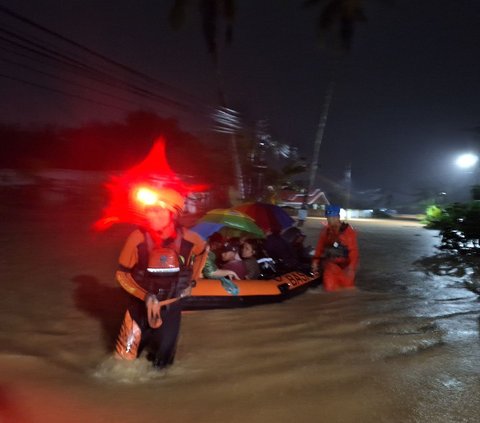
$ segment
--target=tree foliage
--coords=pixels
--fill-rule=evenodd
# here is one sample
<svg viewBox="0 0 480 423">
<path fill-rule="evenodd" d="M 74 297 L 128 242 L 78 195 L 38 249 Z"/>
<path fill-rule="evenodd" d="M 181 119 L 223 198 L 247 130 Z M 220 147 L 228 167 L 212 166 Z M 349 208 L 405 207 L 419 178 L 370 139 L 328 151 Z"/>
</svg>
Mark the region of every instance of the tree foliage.
<svg viewBox="0 0 480 423">
<path fill-rule="evenodd" d="M 0 138 L 5 149 L 0 156 L 0 167 L 29 170 L 52 168 L 98 171 L 112 171 L 125 169 L 141 161 L 147 154 L 156 138 L 163 135 L 167 142 L 167 154 L 169 162 L 175 171 L 184 175 L 189 175 L 208 183 L 220 180 L 230 184 L 233 179 L 232 162 L 221 153 L 225 150 L 221 140 L 211 137 L 208 141 L 202 140 L 181 129 L 175 119 L 165 118 L 149 111 L 138 111 L 128 114 L 122 122 L 95 122 L 76 127 L 67 128 L 59 127 L 30 128 L 26 129 L 19 126 L 0 125 Z"/>
<path fill-rule="evenodd" d="M 461 254 L 476 255 L 480 254 L 480 201 L 473 201 L 466 203 L 454 203 L 440 210 L 437 206 L 430 206 L 427 210 L 427 227 L 440 230 L 441 242 L 440 249 L 445 250 L 450 250 Z"/>
<path fill-rule="evenodd" d="M 348 51 L 351 47 L 355 26 L 360 22 L 366 21 L 365 6 L 365 0 L 305 0 L 303 5 L 308 6 L 320 5 L 321 7 L 317 22 L 317 28 L 320 44 L 325 45 L 330 35 L 333 39 L 333 43 L 343 49 Z"/>
<path fill-rule="evenodd" d="M 201 16 L 203 34 L 207 46 L 208 52 L 214 63 L 218 63 L 218 26 L 223 19 L 225 25 L 224 39 L 227 44 L 232 43 L 233 33 L 233 25 L 235 14 L 235 0 L 198 0 L 198 9 Z M 185 24 L 187 17 L 187 10 L 190 0 L 175 0 L 174 4 L 170 11 L 169 20 L 171 27 L 176 30 L 181 28 Z"/>
</svg>

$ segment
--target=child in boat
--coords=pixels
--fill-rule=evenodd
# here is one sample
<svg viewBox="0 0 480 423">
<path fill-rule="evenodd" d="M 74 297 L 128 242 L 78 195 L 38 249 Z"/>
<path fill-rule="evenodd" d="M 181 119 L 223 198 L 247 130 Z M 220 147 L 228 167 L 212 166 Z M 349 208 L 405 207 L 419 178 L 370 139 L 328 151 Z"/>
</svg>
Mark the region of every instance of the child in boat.
<svg viewBox="0 0 480 423">
<path fill-rule="evenodd" d="M 247 275 L 247 271 L 246 267 L 239 254 L 240 246 L 240 242 L 235 239 L 231 239 L 223 244 L 220 250 L 221 254 L 222 264 L 220 265 L 221 269 L 225 270 L 229 270 L 235 272 L 240 279 L 245 279 Z"/>
<path fill-rule="evenodd" d="M 260 277 L 261 273 L 259 265 L 257 261 L 257 240 L 253 239 L 245 239 L 241 245 L 240 254 L 247 271 L 246 275 L 246 279 L 257 279 Z"/>
<path fill-rule="evenodd" d="M 240 279 L 236 272 L 232 270 L 226 269 L 220 269 L 217 265 L 217 255 L 225 242 L 225 241 L 221 234 L 217 232 L 208 237 L 208 255 L 202 273 L 203 277 L 207 279 L 218 279 L 224 277 L 231 279 Z"/>
</svg>

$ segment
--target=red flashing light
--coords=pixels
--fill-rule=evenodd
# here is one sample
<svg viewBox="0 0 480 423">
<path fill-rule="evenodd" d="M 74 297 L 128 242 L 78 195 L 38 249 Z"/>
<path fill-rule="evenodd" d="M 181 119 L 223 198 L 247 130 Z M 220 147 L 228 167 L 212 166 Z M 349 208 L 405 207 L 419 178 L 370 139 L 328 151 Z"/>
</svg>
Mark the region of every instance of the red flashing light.
<svg viewBox="0 0 480 423">
<path fill-rule="evenodd" d="M 110 195 L 110 201 L 101 218 L 94 225 L 95 229 L 100 230 L 106 229 L 115 223 L 145 224 L 144 210 L 146 206 L 158 205 L 179 213 L 183 207 L 183 201 L 188 193 L 205 190 L 206 185 L 189 185 L 182 181 L 171 169 L 166 158 L 164 137 L 160 137 L 155 142 L 147 157 L 139 164 L 125 171 L 122 175 L 111 177 L 110 182 L 106 185 Z"/>
<path fill-rule="evenodd" d="M 154 191 L 148 188 L 142 187 L 141 187 L 136 190 L 135 197 L 135 199 L 141 204 L 145 206 L 149 206 L 154 205 L 159 201 L 158 194 Z"/>
</svg>

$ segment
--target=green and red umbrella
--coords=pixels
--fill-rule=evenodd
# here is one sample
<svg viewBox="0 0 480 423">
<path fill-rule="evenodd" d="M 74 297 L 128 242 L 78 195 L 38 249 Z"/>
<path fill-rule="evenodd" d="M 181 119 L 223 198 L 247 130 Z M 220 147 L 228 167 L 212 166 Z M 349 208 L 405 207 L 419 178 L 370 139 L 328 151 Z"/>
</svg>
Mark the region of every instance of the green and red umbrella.
<svg viewBox="0 0 480 423">
<path fill-rule="evenodd" d="M 251 217 L 255 222 L 263 231 L 276 230 L 283 230 L 294 225 L 295 221 L 280 207 L 272 204 L 257 202 L 253 202 L 249 203 L 244 203 L 233 208 Z"/>
<path fill-rule="evenodd" d="M 264 237 L 265 235 L 262 230 L 251 217 L 237 210 L 231 209 L 215 209 L 206 213 L 191 229 L 199 234 L 206 239 L 215 232 L 219 231 L 226 232 L 227 235 L 232 236 L 238 236 L 242 233 L 247 233 L 255 237 Z"/>
</svg>

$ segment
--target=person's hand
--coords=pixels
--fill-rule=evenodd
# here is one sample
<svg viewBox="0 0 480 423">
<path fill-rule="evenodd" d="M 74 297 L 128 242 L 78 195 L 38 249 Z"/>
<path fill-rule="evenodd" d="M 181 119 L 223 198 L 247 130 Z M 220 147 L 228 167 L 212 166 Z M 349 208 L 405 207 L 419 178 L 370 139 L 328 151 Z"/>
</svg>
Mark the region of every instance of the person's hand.
<svg viewBox="0 0 480 423">
<path fill-rule="evenodd" d="M 230 270 L 226 270 L 226 274 L 225 276 L 230 279 L 232 280 L 234 279 L 238 280 L 240 279 L 236 273 L 236 272 Z"/>
<path fill-rule="evenodd" d="M 317 261 L 313 261 L 311 267 L 312 273 L 318 273 L 319 266 Z"/>
<path fill-rule="evenodd" d="M 355 272 L 352 268 L 348 267 L 344 269 L 345 275 L 350 279 L 354 279 L 355 277 Z"/>
<path fill-rule="evenodd" d="M 150 327 L 155 329 L 160 327 L 162 323 L 160 312 L 160 304 L 155 295 L 149 293 L 145 299 L 145 302 L 147 310 L 147 314 L 148 322 Z"/>
<path fill-rule="evenodd" d="M 189 286 L 182 290 L 182 292 L 180 294 L 180 298 L 188 297 L 191 296 L 192 289 L 192 285 L 189 285 Z"/>
<path fill-rule="evenodd" d="M 149 295 L 148 293 L 145 299 L 145 304 L 147 308 L 150 306 L 154 305 L 159 302 L 155 295 L 150 293 Z"/>
</svg>

